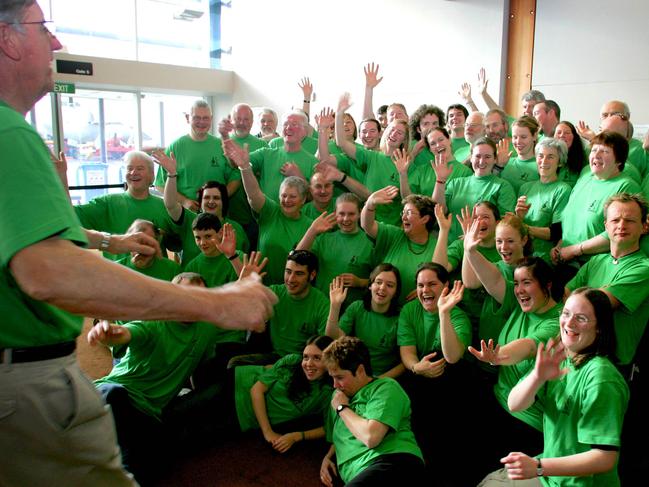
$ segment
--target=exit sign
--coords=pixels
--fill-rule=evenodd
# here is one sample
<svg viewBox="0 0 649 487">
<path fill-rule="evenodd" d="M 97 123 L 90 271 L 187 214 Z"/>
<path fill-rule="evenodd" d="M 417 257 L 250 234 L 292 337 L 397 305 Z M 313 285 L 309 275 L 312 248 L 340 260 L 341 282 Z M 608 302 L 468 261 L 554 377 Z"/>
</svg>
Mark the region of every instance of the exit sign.
<svg viewBox="0 0 649 487">
<path fill-rule="evenodd" d="M 55 93 L 66 94 L 74 94 L 76 90 L 75 88 L 75 84 L 71 83 L 55 82 L 54 85 L 54 91 Z"/>
</svg>

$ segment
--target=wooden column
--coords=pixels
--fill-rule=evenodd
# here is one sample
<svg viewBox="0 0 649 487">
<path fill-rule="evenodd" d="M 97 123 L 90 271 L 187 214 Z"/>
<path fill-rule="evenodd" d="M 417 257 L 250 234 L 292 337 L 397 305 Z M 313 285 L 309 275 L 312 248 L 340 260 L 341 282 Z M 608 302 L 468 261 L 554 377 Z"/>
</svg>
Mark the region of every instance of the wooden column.
<svg viewBox="0 0 649 487">
<path fill-rule="evenodd" d="M 520 99 L 523 93 L 531 89 L 532 83 L 534 41 L 536 10 L 536 0 L 510 0 L 510 8 L 508 38 L 506 79 L 505 86 L 505 100 L 504 107 L 506 112 L 514 116 L 521 115 L 521 104 Z"/>
</svg>

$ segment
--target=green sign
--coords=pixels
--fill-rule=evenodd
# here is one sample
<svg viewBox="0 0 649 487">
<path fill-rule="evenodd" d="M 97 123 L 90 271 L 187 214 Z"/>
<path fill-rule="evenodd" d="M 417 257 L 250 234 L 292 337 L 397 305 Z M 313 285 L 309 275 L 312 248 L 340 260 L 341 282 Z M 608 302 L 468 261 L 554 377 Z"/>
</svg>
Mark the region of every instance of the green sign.
<svg viewBox="0 0 649 487">
<path fill-rule="evenodd" d="M 54 82 L 54 92 L 56 93 L 67 94 L 72 94 L 76 93 L 75 84 L 73 83 Z"/>
</svg>

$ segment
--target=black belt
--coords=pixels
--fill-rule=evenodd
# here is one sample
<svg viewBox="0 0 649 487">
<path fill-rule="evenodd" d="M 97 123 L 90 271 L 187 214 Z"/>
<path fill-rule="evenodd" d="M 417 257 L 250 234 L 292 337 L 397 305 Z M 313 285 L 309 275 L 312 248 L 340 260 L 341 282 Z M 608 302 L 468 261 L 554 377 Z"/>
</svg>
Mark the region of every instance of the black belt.
<svg viewBox="0 0 649 487">
<path fill-rule="evenodd" d="M 56 344 L 26 348 L 10 348 L 0 349 L 0 363 L 19 363 L 49 360 L 66 356 L 74 352 L 76 347 L 76 341 L 69 341 Z"/>
</svg>

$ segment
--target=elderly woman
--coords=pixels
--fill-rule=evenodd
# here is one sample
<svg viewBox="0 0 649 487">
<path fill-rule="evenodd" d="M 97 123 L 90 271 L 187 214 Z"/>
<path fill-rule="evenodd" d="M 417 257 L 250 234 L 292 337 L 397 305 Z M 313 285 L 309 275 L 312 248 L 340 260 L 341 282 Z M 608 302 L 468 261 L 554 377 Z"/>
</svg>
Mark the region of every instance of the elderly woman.
<svg viewBox="0 0 649 487">
<path fill-rule="evenodd" d="M 571 188 L 568 184 L 559 180 L 558 173 L 559 169 L 565 165 L 567 158 L 567 147 L 563 141 L 552 138 L 544 138 L 537 145 L 535 151 L 539 180 L 526 183 L 520 187 L 519 196 L 516 207 L 516 213 L 528 226 L 529 234 L 534 240 L 534 249 L 536 254 L 549 261 L 549 254 L 551 249 L 561 238 L 561 218 L 570 196 Z"/>
<path fill-rule="evenodd" d="M 500 460 L 504 468 L 489 475 L 480 483 L 480 487 L 525 485 L 531 487 L 591 486 L 596 485 L 615 487 L 620 485 L 616 467 L 619 454 L 621 430 L 629 395 L 627 384 L 610 360 L 614 358 L 615 342 L 613 315 L 609 300 L 601 290 L 580 287 L 567 300 L 560 316 L 560 340 L 549 340 L 546 348 L 542 342 L 538 346 L 534 368 L 509 392 L 508 407 L 513 411 L 522 411 L 534 405 L 540 407 L 543 413 L 544 448 L 540 455 L 533 457 L 519 451 L 511 452 Z"/>
<path fill-rule="evenodd" d="M 231 141 L 225 141 L 224 146 L 227 155 L 237 166 L 241 172 L 243 184 L 252 210 L 258 215 L 259 229 L 259 251 L 269 258 L 265 280 L 268 284 L 283 284 L 284 269 L 287 253 L 296 246 L 310 226 L 312 220 L 302 215 L 301 210 L 305 202 L 308 188 L 306 181 L 298 176 L 289 176 L 282 181 L 279 192 L 279 204 L 266 197 L 253 173 L 247 150 L 242 150 Z"/>
<path fill-rule="evenodd" d="M 376 221 L 375 216 L 378 206 L 391 204 L 398 194 L 398 189 L 392 185 L 371 194 L 361 212 L 361 226 L 370 238 L 375 240 L 375 255 L 381 256 L 383 262 L 392 264 L 399 269 L 403 285 L 399 298 L 399 303 L 403 304 L 408 299 L 414 297 L 415 276 L 418 266 L 422 263 L 431 261 L 437 240 L 432 232 L 435 226 L 434 204 L 430 198 L 418 195 L 410 195 L 403 200 L 402 229 L 397 227 Z"/>
<path fill-rule="evenodd" d="M 628 154 L 628 142 L 623 136 L 615 132 L 603 131 L 593 138 L 589 157 L 590 171 L 583 173 L 573 189 L 566 207 L 563 212 L 562 225 L 562 242 L 552 250 L 552 258 L 556 261 L 567 261 L 584 255 L 582 243 L 604 231 L 603 207 L 606 200 L 611 195 L 623 192 L 634 193 L 641 192 L 638 184 L 622 173 Z"/>
</svg>

